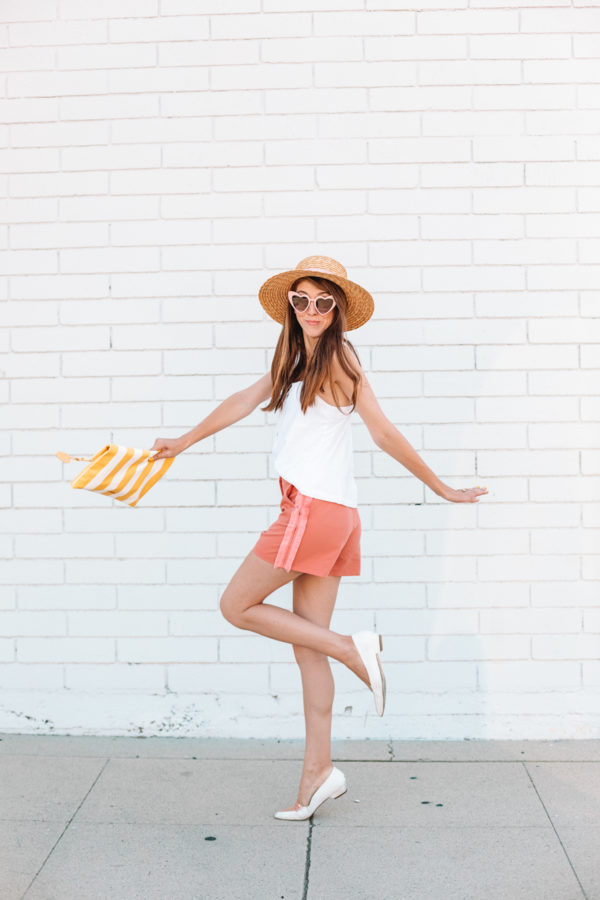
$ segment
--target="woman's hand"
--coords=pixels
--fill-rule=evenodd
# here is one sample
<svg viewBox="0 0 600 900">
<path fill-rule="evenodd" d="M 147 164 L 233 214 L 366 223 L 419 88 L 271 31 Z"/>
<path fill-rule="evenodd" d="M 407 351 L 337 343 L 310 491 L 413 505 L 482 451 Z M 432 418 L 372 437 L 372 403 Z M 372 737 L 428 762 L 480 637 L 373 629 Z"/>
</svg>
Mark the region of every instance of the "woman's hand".
<svg viewBox="0 0 600 900">
<path fill-rule="evenodd" d="M 451 487 L 446 487 L 441 495 L 443 499 L 453 502 L 478 502 L 480 495 L 488 493 L 488 488 L 477 486 L 473 488 L 452 489 Z"/>
<path fill-rule="evenodd" d="M 186 449 L 186 445 L 182 438 L 172 439 L 166 439 L 158 438 L 154 443 L 150 451 L 158 451 L 150 458 L 154 460 L 174 457 Z"/>
</svg>

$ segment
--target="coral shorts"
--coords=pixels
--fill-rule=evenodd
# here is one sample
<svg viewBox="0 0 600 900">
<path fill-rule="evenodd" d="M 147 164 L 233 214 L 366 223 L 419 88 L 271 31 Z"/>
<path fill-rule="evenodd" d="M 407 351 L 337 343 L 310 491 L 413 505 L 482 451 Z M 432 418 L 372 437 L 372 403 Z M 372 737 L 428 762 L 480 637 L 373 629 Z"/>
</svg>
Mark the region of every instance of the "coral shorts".
<svg viewBox="0 0 600 900">
<path fill-rule="evenodd" d="M 255 554 L 275 567 L 322 576 L 333 575 L 344 576 L 360 575 L 360 546 L 361 522 L 357 508 L 315 498 L 300 493 L 295 486 L 280 477 L 279 482 L 282 494 L 280 515 L 267 530 L 263 531 L 253 549 Z"/>
</svg>

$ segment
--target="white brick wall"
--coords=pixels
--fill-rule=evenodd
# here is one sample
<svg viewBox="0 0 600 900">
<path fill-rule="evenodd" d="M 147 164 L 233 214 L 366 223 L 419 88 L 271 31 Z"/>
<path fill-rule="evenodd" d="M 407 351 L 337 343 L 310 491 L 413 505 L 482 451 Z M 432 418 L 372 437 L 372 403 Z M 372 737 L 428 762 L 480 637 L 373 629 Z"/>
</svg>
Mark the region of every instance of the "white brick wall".
<svg viewBox="0 0 600 900">
<path fill-rule="evenodd" d="M 219 597 L 245 554 L 278 512 L 278 481 L 268 462 L 276 418 L 259 412 L 187 451 L 136 510 L 68 487 L 80 464 L 60 465 L 54 451 L 88 454 L 110 440 L 140 446 L 189 430 L 227 396 L 268 371 L 278 330 L 255 299 L 263 278 L 316 251 L 335 256 L 376 296 L 375 317 L 351 336 L 385 412 L 440 477 L 455 487 L 486 483 L 490 494 L 476 505 L 447 504 L 375 446 L 359 417 L 353 427 L 363 540 L 363 575 L 342 580 L 333 627 L 347 633 L 372 626 L 383 631 L 390 704 L 383 720 L 373 716 L 372 696 L 337 662 L 334 736 L 341 738 L 590 738 L 600 727 L 600 270 L 599 9 L 578 0 L 509 8 L 497 1 L 403 5 L 376 0 L 5 0 L 0 9 L 1 268 L 0 497 L 0 730 L 85 733 L 303 736 L 300 677 L 289 645 L 235 629 L 218 612 Z M 273 599 L 290 607 L 291 585 Z"/>
</svg>

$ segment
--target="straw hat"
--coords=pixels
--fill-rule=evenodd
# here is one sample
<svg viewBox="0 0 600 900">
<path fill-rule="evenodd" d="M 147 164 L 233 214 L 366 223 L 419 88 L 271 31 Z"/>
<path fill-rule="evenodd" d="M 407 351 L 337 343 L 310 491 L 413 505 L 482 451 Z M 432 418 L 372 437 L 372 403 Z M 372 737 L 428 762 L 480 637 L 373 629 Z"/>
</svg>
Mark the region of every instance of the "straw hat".
<svg viewBox="0 0 600 900">
<path fill-rule="evenodd" d="M 347 331 L 356 329 L 370 319 L 374 310 L 374 300 L 370 293 L 360 286 L 347 278 L 347 271 L 341 263 L 329 257 L 314 255 L 302 259 L 295 268 L 270 277 L 260 287 L 258 294 L 261 305 L 274 320 L 283 324 L 289 303 L 288 293 L 294 281 L 303 276 L 325 277 L 338 285 L 344 290 L 347 300 Z"/>
</svg>

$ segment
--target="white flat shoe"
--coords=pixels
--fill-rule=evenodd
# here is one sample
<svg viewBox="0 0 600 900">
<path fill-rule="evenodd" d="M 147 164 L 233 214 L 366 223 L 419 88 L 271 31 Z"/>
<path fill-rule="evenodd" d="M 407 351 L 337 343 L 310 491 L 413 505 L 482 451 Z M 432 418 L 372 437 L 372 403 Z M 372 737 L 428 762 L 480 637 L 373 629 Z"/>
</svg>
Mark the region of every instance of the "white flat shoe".
<svg viewBox="0 0 600 900">
<path fill-rule="evenodd" d="M 328 799 L 334 799 L 346 792 L 347 788 L 345 776 L 339 769 L 334 766 L 330 774 L 312 796 L 308 806 L 303 806 L 296 810 L 287 810 L 275 812 L 274 817 L 279 819 L 294 820 L 303 820 L 309 818 L 315 811 L 318 807 Z"/>
<path fill-rule="evenodd" d="M 352 635 L 352 639 L 367 670 L 371 689 L 374 695 L 377 714 L 381 717 L 384 713 L 386 693 L 386 682 L 378 652 L 382 649 L 382 635 L 369 631 L 362 631 Z"/>
</svg>

